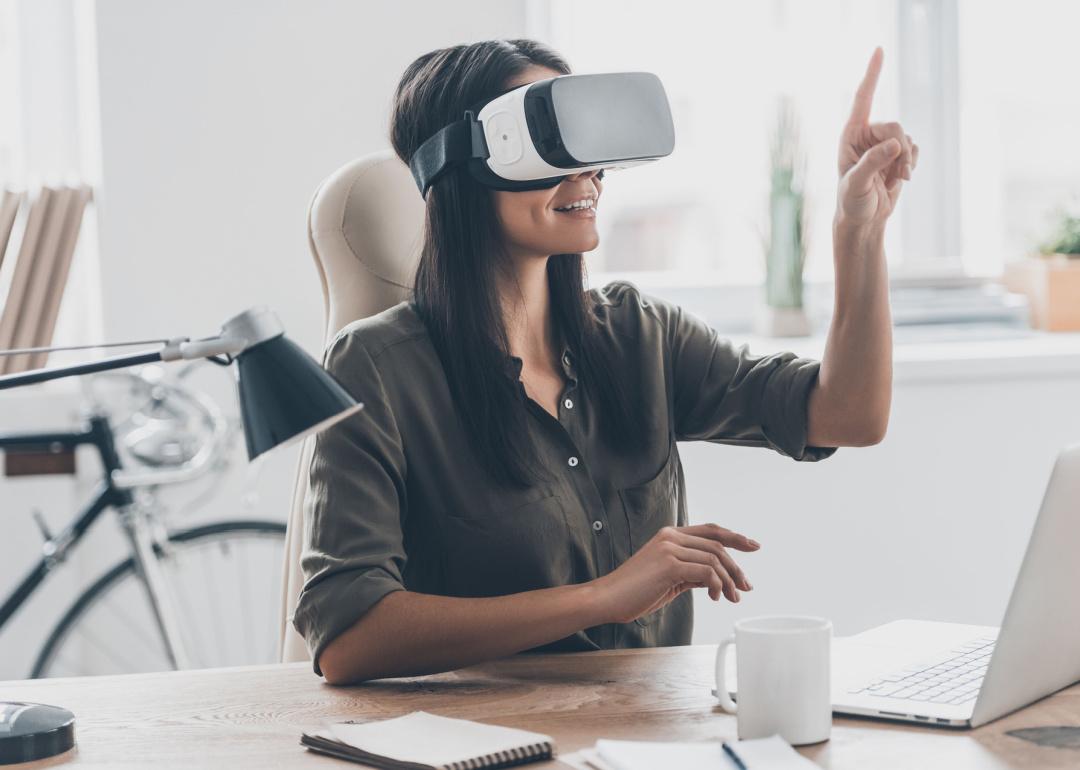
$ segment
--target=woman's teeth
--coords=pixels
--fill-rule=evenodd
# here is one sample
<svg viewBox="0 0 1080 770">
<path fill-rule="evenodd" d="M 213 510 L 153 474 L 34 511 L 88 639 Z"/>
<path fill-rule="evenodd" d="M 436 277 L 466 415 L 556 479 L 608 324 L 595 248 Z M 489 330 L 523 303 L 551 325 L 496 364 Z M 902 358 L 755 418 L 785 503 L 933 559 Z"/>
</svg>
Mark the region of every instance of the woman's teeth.
<svg viewBox="0 0 1080 770">
<path fill-rule="evenodd" d="M 582 200 L 576 201 L 563 207 L 558 207 L 554 210 L 563 212 L 572 211 L 583 209 L 591 209 L 595 208 L 595 201 L 592 199 L 586 199 Z"/>
</svg>

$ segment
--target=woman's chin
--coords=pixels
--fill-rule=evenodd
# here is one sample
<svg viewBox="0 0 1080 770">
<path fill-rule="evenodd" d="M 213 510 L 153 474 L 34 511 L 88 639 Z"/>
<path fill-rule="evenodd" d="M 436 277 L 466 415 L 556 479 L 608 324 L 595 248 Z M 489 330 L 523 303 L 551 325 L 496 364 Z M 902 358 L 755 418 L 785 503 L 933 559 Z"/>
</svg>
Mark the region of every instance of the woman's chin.
<svg viewBox="0 0 1080 770">
<path fill-rule="evenodd" d="M 595 239 L 587 242 L 567 243 L 560 244 L 556 247 L 550 250 L 550 254 L 576 254 L 590 252 L 596 249 L 599 244 L 599 240 Z"/>
<path fill-rule="evenodd" d="M 600 243 L 599 235 L 594 228 L 591 233 L 583 233 L 578 237 L 560 239 L 559 248 L 551 253 L 579 253 L 588 252 L 596 249 Z"/>
</svg>

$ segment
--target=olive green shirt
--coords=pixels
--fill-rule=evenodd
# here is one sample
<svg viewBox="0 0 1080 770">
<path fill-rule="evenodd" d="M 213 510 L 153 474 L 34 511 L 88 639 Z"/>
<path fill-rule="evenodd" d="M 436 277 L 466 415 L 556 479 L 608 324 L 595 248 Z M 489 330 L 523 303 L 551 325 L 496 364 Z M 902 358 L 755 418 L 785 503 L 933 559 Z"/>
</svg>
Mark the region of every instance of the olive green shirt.
<svg viewBox="0 0 1080 770">
<path fill-rule="evenodd" d="M 519 389 L 529 414 L 529 428 L 550 480 L 523 489 L 496 483 L 479 463 L 457 414 L 440 360 L 414 305 L 407 302 L 343 328 L 327 347 L 323 364 L 364 405 L 363 410 L 317 435 L 305 508 L 305 541 L 301 564 L 305 579 L 292 622 L 307 642 L 316 670 L 322 649 L 390 591 L 403 590 L 457 597 L 488 597 L 588 581 L 615 570 L 664 526 L 688 524 L 685 484 L 676 441 L 699 440 L 772 449 L 797 460 L 822 460 L 836 449 L 807 447 L 807 402 L 821 364 L 786 353 L 759 356 L 718 336 L 712 328 L 673 304 L 640 293 L 632 284 L 618 282 L 590 291 L 604 341 L 613 347 L 620 377 L 643 406 L 638 420 L 648 439 L 642 452 L 616 452 L 602 438 L 595 402 L 605 397 L 575 375 L 574 351 L 565 346 L 561 358 L 565 382 L 556 419 Z M 692 628 L 692 593 L 684 592 L 668 605 L 633 622 L 594 626 L 534 650 L 561 651 L 690 644 Z M 520 374 L 521 360 L 514 358 L 508 371 Z"/>
</svg>

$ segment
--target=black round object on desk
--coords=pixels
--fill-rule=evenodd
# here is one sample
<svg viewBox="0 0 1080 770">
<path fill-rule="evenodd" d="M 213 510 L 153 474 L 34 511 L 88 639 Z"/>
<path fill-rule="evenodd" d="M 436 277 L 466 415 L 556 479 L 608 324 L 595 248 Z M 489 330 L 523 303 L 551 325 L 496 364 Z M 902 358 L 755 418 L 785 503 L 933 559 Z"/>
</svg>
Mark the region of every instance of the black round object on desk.
<svg viewBox="0 0 1080 770">
<path fill-rule="evenodd" d="M 46 758 L 65 752 L 75 745 L 74 728 L 75 718 L 72 712 L 59 707 L 43 704 L 19 702 L 0 702 L 0 765 L 11 764 Z"/>
</svg>

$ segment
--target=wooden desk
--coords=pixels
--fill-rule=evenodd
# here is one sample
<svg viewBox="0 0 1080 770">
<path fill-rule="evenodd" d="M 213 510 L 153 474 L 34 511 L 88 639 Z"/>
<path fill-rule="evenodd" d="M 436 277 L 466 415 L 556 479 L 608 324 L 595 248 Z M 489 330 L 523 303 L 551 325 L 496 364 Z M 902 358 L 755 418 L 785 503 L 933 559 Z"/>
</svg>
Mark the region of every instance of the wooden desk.
<svg viewBox="0 0 1080 770">
<path fill-rule="evenodd" d="M 554 736 L 559 750 L 567 753 L 592 744 L 599 737 L 651 740 L 735 738 L 736 720 L 718 710 L 710 693 L 715 645 L 685 647 L 514 657 L 441 675 L 380 681 L 350 688 L 332 688 L 313 675 L 309 664 L 287 664 L 140 675 L 0 682 L 0 699 L 47 702 L 70 708 L 77 716 L 77 746 L 72 752 L 45 761 L 14 766 L 22 769 L 62 766 L 155 768 L 346 768 L 358 765 L 312 754 L 298 744 L 301 731 L 327 721 L 391 717 L 418 709 L 540 731 Z M 825 768 L 861 770 L 876 769 L 1064 768 L 1080 766 L 1080 750 L 1039 747 L 1004 732 L 1021 727 L 1080 724 L 1080 685 L 1050 697 L 1029 708 L 974 731 L 897 725 L 867 720 L 837 719 L 829 742 L 801 750 Z M 528 767 L 566 767 L 556 761 Z"/>
</svg>

